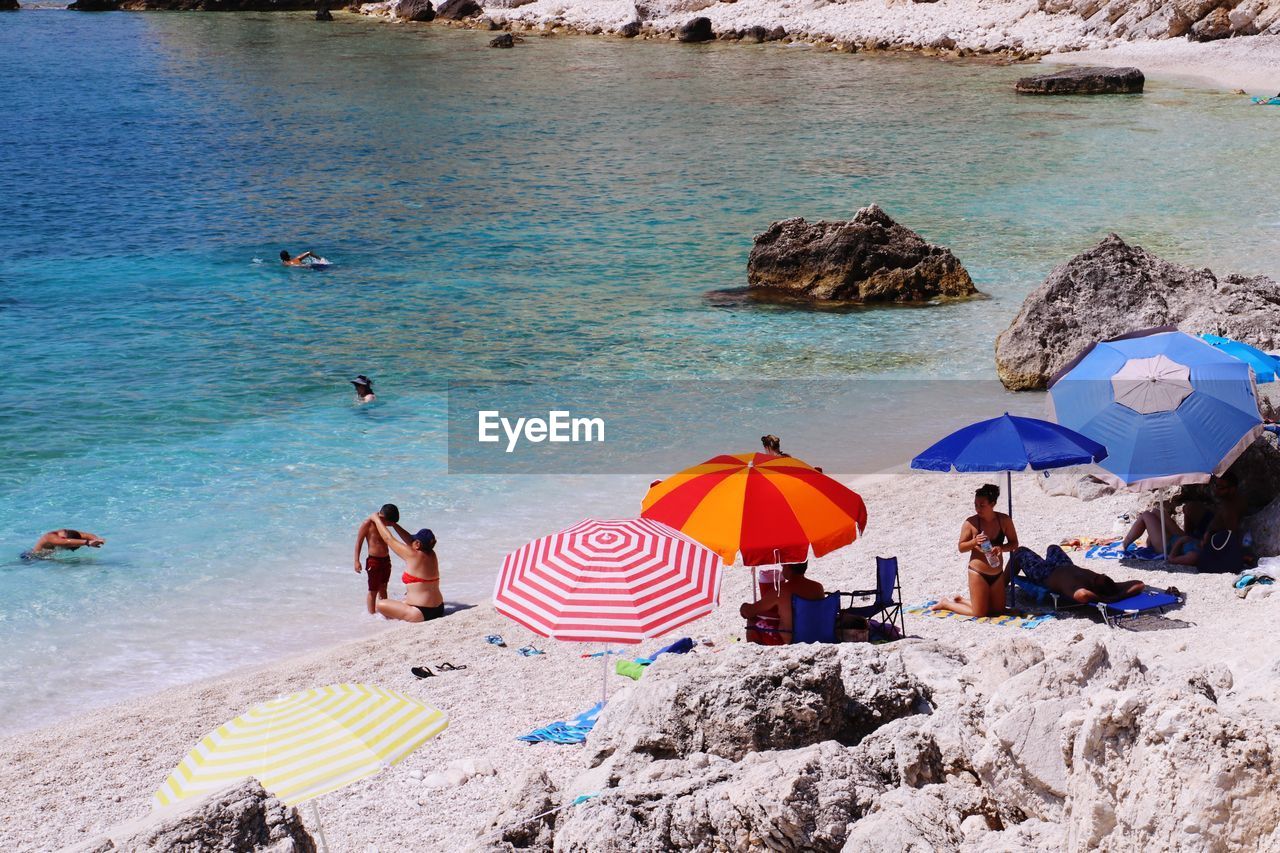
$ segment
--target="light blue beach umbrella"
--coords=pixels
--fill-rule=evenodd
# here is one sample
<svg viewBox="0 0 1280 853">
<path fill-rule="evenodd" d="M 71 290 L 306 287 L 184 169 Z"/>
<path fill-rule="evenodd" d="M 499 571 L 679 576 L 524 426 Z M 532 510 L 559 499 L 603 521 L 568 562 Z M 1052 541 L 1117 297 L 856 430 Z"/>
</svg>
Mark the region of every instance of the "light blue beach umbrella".
<svg viewBox="0 0 1280 853">
<path fill-rule="evenodd" d="M 1274 357 L 1259 349 L 1245 343 L 1232 339 L 1210 334 L 1201 334 L 1200 337 L 1209 344 L 1247 364 L 1252 368 L 1258 385 L 1275 382 L 1280 371 L 1280 362 Z"/>
<path fill-rule="evenodd" d="M 1263 430 L 1254 381 L 1248 365 L 1197 338 L 1175 331 L 1157 331 L 1096 343 L 1050 385 L 1050 398 L 1058 422 L 1106 446 L 1109 455 L 1099 464 L 1102 475 L 1116 485 L 1133 491 L 1204 482 L 1226 470 Z"/>
</svg>

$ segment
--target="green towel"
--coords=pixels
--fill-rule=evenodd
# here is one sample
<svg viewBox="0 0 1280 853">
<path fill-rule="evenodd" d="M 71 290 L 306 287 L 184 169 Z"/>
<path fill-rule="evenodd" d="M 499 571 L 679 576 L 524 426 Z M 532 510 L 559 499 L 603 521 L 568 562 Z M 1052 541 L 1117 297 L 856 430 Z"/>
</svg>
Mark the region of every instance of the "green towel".
<svg viewBox="0 0 1280 853">
<path fill-rule="evenodd" d="M 616 673 L 638 681 L 643 675 L 646 667 L 642 664 L 636 661 L 626 660 L 620 660 L 616 662 Z"/>
</svg>

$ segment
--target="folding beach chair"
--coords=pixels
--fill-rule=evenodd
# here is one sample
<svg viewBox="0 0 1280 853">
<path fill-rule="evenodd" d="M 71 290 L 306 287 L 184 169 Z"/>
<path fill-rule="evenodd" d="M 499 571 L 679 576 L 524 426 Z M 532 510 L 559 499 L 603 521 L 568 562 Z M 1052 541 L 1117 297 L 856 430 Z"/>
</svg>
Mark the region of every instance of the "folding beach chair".
<svg viewBox="0 0 1280 853">
<path fill-rule="evenodd" d="M 793 618 L 792 643 L 837 643 L 836 624 L 840 609 L 841 593 L 833 592 L 818 600 L 803 599 L 796 596 L 792 596 Z"/>
<path fill-rule="evenodd" d="M 883 622 L 896 628 L 901 636 L 906 637 L 898 563 L 897 557 L 877 557 L 877 587 L 873 590 L 852 591 L 839 593 L 852 599 L 859 598 L 874 597 L 872 604 L 852 605 L 843 609 L 841 615 L 861 617 L 869 620 L 873 617 L 883 615 Z"/>
</svg>

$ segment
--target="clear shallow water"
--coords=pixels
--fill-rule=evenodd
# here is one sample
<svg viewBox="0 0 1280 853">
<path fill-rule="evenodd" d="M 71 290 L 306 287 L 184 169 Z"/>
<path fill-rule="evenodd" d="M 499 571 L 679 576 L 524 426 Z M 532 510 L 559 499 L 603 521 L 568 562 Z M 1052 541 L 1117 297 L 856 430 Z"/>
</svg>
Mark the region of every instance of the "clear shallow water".
<svg viewBox="0 0 1280 853">
<path fill-rule="evenodd" d="M 513 52 L 489 51 L 482 34 L 344 20 L 324 27 L 300 15 L 79 15 L 49 9 L 6 16 L 0 31 L 0 78 L 8 80 L 0 173 L 0 359 L 6 383 L 0 418 L 0 717 L 10 730 L 55 718 L 76 708 L 378 628 L 361 614 L 362 581 L 351 572 L 351 536 L 360 517 L 388 499 L 440 533 L 449 599 L 481 600 L 504 551 L 586 515 L 631 515 L 648 478 L 447 476 L 443 392 L 449 380 L 589 378 L 991 377 L 991 341 L 1050 268 L 1113 230 L 1173 259 L 1226 271 L 1280 273 L 1272 251 L 1280 224 L 1280 194 L 1257 167 L 1276 157 L 1275 116 L 1235 98 L 1153 83 L 1142 99 L 1017 99 L 1009 85 L 1022 69 L 717 45 L 701 48 L 587 39 L 533 39 Z M 707 292 L 742 286 L 751 236 L 783 216 L 844 217 L 873 200 L 932 240 L 951 246 L 992 299 L 945 307 L 830 314 L 706 298 Z M 110 540 L 101 551 L 31 565 L 16 558 L 44 529 L 80 525 Z M 917 448 L 933 408 L 904 390 L 903 424 L 849 424 L 849 433 L 886 442 L 888 458 Z M 337 264 L 325 273 L 286 270 L 269 261 L 283 247 L 316 249 Z M 356 409 L 344 380 L 360 371 L 375 377 L 381 402 Z M 748 448 L 772 424 L 719 424 L 728 449 Z M 798 454 L 833 438 L 817 429 L 785 435 Z M 671 468 L 695 461 L 673 450 Z"/>
</svg>

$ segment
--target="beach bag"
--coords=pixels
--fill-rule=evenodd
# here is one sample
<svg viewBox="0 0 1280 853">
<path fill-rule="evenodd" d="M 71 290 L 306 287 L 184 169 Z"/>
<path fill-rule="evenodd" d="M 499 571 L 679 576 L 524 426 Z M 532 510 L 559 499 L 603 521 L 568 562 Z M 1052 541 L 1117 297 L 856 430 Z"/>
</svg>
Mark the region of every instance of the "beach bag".
<svg viewBox="0 0 1280 853">
<path fill-rule="evenodd" d="M 1235 531 L 1216 531 L 1209 536 L 1208 543 L 1201 551 L 1197 566 L 1199 573 L 1224 573 L 1237 574 L 1244 570 L 1242 537 Z"/>
</svg>

